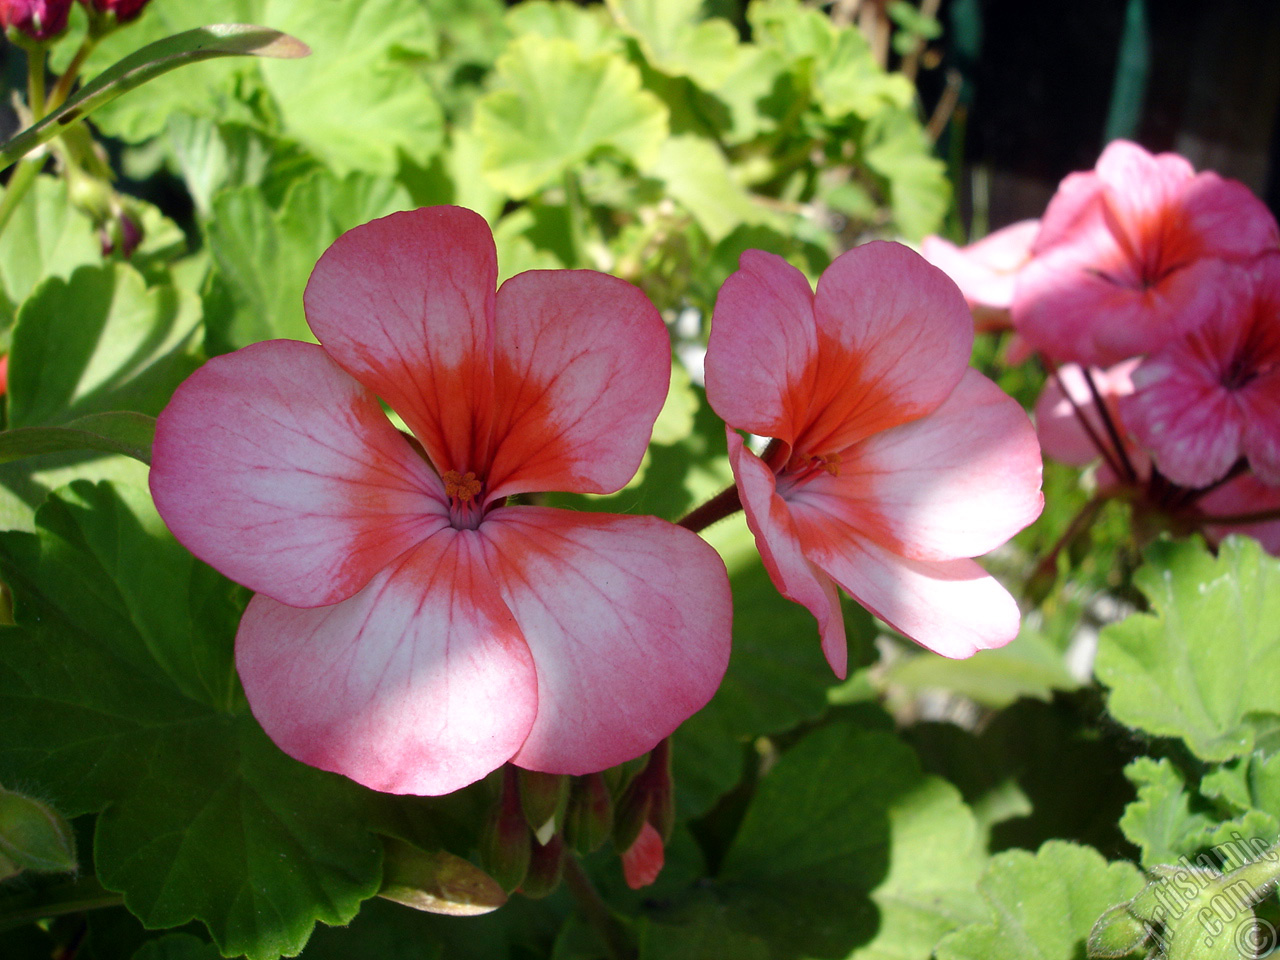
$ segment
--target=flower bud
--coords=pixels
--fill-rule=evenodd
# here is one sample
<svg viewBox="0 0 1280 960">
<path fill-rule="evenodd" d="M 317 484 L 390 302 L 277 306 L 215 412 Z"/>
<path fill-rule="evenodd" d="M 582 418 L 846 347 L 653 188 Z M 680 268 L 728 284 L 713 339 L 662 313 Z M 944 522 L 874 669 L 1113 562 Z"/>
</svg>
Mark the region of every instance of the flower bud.
<svg viewBox="0 0 1280 960">
<path fill-rule="evenodd" d="M 626 850 L 634 844 L 645 822 L 652 824 L 661 839 L 668 839 L 674 823 L 674 798 L 671 773 L 670 740 L 665 738 L 651 752 L 647 765 L 630 783 L 619 800 L 614 827 L 614 844 L 620 850 Z"/>
<path fill-rule="evenodd" d="M 43 44 L 59 35 L 66 29 L 72 0 L 0 0 L 0 23 L 11 40 L 21 42 L 14 32 Z"/>
<path fill-rule="evenodd" d="M 1128 911 L 1128 904 L 1124 903 L 1111 908 L 1096 921 L 1088 938 L 1087 951 L 1089 957 L 1104 958 L 1115 958 L 1122 957 L 1134 951 L 1146 941 L 1152 930 L 1149 922 L 1141 920 Z"/>
<path fill-rule="evenodd" d="M 32 798 L 0 788 L 0 854 L 17 868 L 51 872 L 74 872 L 77 868 L 74 834 L 69 822 L 48 805 Z"/>
<path fill-rule="evenodd" d="M 611 797 L 603 776 L 598 772 L 574 779 L 564 817 L 563 833 L 566 841 L 580 854 L 586 854 L 598 849 L 609 836 L 613 825 L 613 809 Z"/>
<path fill-rule="evenodd" d="M 540 899 L 552 893 L 559 885 L 563 871 L 565 852 L 563 840 L 559 834 L 554 834 L 546 845 L 534 844 L 531 853 L 527 875 L 519 889 L 522 894 L 533 899 Z"/>
<path fill-rule="evenodd" d="M 533 831 L 539 842 L 545 844 L 557 830 L 569 792 L 570 779 L 566 776 L 521 769 L 519 773 L 519 788 L 521 804 L 528 826 Z"/>
<path fill-rule="evenodd" d="M 123 259 L 129 259 L 142 241 L 144 233 L 140 223 L 132 214 L 122 208 L 99 228 L 99 237 L 104 257 L 109 257 L 118 250 Z"/>
<path fill-rule="evenodd" d="M 650 885 L 656 880 L 664 864 L 665 854 L 663 840 L 658 831 L 649 822 L 645 822 L 634 842 L 621 856 L 625 880 L 628 886 L 634 890 Z"/>
<path fill-rule="evenodd" d="M 125 24 L 137 18 L 150 0 L 79 0 L 91 14 L 96 14 L 101 17 L 114 17 L 115 22 L 119 24 Z"/>
<path fill-rule="evenodd" d="M 491 912 L 506 903 L 506 893 L 495 880 L 466 860 L 446 851 L 425 851 L 404 842 L 388 838 L 384 844 L 385 851 L 383 881 L 379 896 L 418 910 L 453 916 L 476 916 Z"/>
<path fill-rule="evenodd" d="M 503 770 L 503 793 L 492 810 L 480 839 L 480 852 L 486 871 L 508 892 L 520 886 L 529 868 L 533 839 L 521 807 L 516 775 L 512 768 L 508 767 Z"/>
</svg>

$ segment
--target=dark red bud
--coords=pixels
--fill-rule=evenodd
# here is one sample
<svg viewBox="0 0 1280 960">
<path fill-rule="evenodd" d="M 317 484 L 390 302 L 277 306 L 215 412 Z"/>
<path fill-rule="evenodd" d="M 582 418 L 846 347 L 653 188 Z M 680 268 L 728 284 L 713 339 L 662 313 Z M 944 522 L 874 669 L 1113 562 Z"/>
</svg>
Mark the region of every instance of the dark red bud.
<svg viewBox="0 0 1280 960">
<path fill-rule="evenodd" d="M 101 15 L 114 14 L 116 22 L 121 24 L 129 22 L 138 17 L 149 2 L 149 0 L 79 0 L 90 11 Z"/>
<path fill-rule="evenodd" d="M 60 34 L 66 29 L 72 0 L 0 0 L 0 24 L 7 32 L 16 31 L 36 41 L 45 42 Z"/>
<path fill-rule="evenodd" d="M 502 795 L 491 811 L 480 840 L 481 859 L 486 870 L 506 891 L 514 890 L 524 881 L 528 870 L 534 841 L 521 808 L 516 776 L 512 768 L 508 767 L 503 770 L 504 778 Z"/>
<path fill-rule="evenodd" d="M 567 842 L 580 854 L 590 853 L 599 848 L 610 835 L 613 819 L 612 798 L 603 776 L 598 772 L 574 779 L 564 820 L 563 832 Z"/>
<path fill-rule="evenodd" d="M 559 885 L 563 872 L 565 852 L 564 844 L 560 834 L 555 834 L 546 845 L 533 844 L 527 875 L 519 888 L 521 893 L 530 898 L 539 899 L 552 893 Z"/>
</svg>

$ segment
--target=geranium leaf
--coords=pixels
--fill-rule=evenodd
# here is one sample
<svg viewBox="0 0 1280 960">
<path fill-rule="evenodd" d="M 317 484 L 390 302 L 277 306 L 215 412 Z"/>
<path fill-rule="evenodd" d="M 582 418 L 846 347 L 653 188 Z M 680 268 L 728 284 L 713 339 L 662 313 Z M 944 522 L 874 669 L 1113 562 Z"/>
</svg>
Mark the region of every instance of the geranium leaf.
<svg viewBox="0 0 1280 960">
<path fill-rule="evenodd" d="M 1153 613 L 1138 613 L 1102 631 L 1095 671 L 1111 691 L 1107 705 L 1119 721 L 1154 735 L 1178 737 L 1201 759 L 1221 762 L 1251 751 L 1256 733 L 1249 714 L 1280 712 L 1280 687 L 1272 681 L 1280 672 L 1280 560 L 1265 555 L 1256 540 L 1233 536 L 1222 543 L 1215 559 L 1199 541 L 1159 541 L 1150 547 L 1134 580 L 1150 601 Z"/>
<path fill-rule="evenodd" d="M 1202 836 L 1214 821 L 1204 813 L 1191 811 L 1195 791 L 1188 789 L 1182 777 L 1169 760 L 1141 757 L 1132 762 L 1125 770 L 1125 774 L 1137 789 L 1138 797 L 1126 807 L 1120 825 L 1127 838 L 1142 849 L 1142 863 L 1149 866 L 1160 863 L 1168 863 L 1194 850 L 1195 838 Z"/>
<path fill-rule="evenodd" d="M 200 302 L 193 294 L 168 284 L 148 288 L 143 276 L 125 263 L 79 267 L 67 280 L 51 277 L 29 297 L 18 316 L 11 347 L 9 385 L 9 425 L 15 427 L 61 424 L 95 413 L 120 409 L 156 415 L 177 385 L 198 365 L 193 355 L 195 333 L 201 317 Z"/>
<path fill-rule="evenodd" d="M 245 593 L 188 554 L 168 535 L 145 492 L 78 482 L 51 498 L 37 514 L 37 534 L 0 534 L 0 571 L 14 592 L 17 626 L 0 632 L 0 782 L 32 784 L 70 815 L 98 811 L 94 863 L 104 887 L 123 893 L 126 904 L 150 929 L 202 920 L 224 954 L 266 959 L 300 951 L 317 920 L 345 924 L 379 887 L 381 847 L 367 825 L 379 798 L 351 782 L 292 761 L 269 742 L 249 713 L 232 666 L 232 641 Z"/>
<path fill-rule="evenodd" d="M 1097 918 L 1110 907 L 1133 898 L 1145 884 L 1142 874 L 1132 864 L 1121 862 L 1107 863 L 1095 849 L 1058 841 L 1049 841 L 1035 854 L 1020 849 L 994 856 L 980 884 L 992 918 L 950 934 L 937 945 L 937 960 L 1073 960 L 1084 955 L 1084 945 Z"/>
<path fill-rule="evenodd" d="M 669 138 L 663 144 L 652 175 L 663 182 L 668 193 L 691 212 L 713 243 L 719 243 L 741 224 L 751 224 L 786 229 L 786 217 L 754 201 L 747 191 L 735 183 L 727 160 L 710 140 L 690 135 Z"/>
<path fill-rule="evenodd" d="M 150 451 L 155 425 L 155 418 L 131 412 L 107 412 L 76 419 L 60 427 L 31 427 L 0 431 L 0 462 L 7 462 L 46 453 L 75 450 L 91 450 L 123 454 L 145 463 L 150 463 Z"/>
<path fill-rule="evenodd" d="M 739 47 L 737 31 L 727 20 L 717 17 L 702 19 L 703 0 L 609 0 L 608 6 L 623 29 L 637 38 L 649 64 L 671 76 L 687 76 L 706 89 L 715 89 L 734 71 Z"/>
<path fill-rule="evenodd" d="M 0 170 L 6 168 L 27 153 L 61 133 L 69 124 L 79 121 L 118 96 L 183 65 L 229 56 L 255 56 L 279 58 L 298 58 L 309 54 L 306 44 L 277 30 L 244 24 L 220 24 L 187 31 L 147 45 L 126 57 L 88 83 L 62 105 L 0 147 Z"/>
<path fill-rule="evenodd" d="M 718 892 L 734 919 L 733 928 L 768 939 L 776 956 L 927 959 L 940 936 L 981 916 L 981 904 L 974 890 L 984 862 L 974 819 L 954 787 L 939 778 L 923 775 L 913 752 L 891 733 L 870 732 L 843 722 L 816 729 L 783 755 L 761 782 L 717 878 Z"/>
<path fill-rule="evenodd" d="M 475 130 L 485 148 L 484 170 L 493 184 L 516 198 L 524 198 L 561 177 L 564 172 L 604 148 L 612 149 L 642 170 L 651 167 L 667 134 L 667 110 L 658 98 L 641 88 L 640 72 L 617 54 L 584 55 L 572 41 L 528 35 L 516 39 L 497 62 L 496 88 L 476 103 Z"/>
</svg>

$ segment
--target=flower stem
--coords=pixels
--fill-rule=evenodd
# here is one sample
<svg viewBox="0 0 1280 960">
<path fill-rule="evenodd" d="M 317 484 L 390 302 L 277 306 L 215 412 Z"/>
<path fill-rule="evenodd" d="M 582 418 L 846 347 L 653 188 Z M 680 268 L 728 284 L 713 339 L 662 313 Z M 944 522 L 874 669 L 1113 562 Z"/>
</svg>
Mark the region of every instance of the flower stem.
<svg viewBox="0 0 1280 960">
<path fill-rule="evenodd" d="M 1117 458 L 1123 469 L 1120 475 L 1126 480 L 1131 483 L 1136 480 L 1136 472 L 1128 456 L 1113 420 L 1089 368 L 1082 365 L 1081 370 L 1109 438 L 1114 448 Z"/>
<path fill-rule="evenodd" d="M 29 107 L 32 113 L 33 121 L 38 121 L 43 118 L 46 112 L 45 72 L 46 58 L 46 47 L 41 44 L 28 48 L 27 53 L 28 75 L 28 95 Z"/>
<path fill-rule="evenodd" d="M 677 523 L 679 525 L 697 534 L 714 523 L 735 513 L 743 508 L 736 485 L 728 488 L 693 510 Z"/>
<path fill-rule="evenodd" d="M 1125 478 L 1118 462 L 1110 449 L 1102 440 L 1081 407 L 1070 393 L 1065 383 L 1061 377 L 1057 365 L 1050 363 L 1050 371 L 1061 392 L 1071 406 L 1076 418 L 1094 446 L 1117 478 Z"/>
<path fill-rule="evenodd" d="M 1259 523 L 1280 520 L 1280 508 L 1273 508 L 1265 510 L 1217 516 L 1203 515 L 1197 518 L 1200 523 L 1216 525 L 1241 525 Z"/>
<path fill-rule="evenodd" d="M 565 857 L 563 878 L 583 916 L 598 935 L 610 960 L 632 960 L 636 955 L 630 944 L 625 931 L 610 910 L 583 869 L 577 857 L 571 853 Z"/>
<path fill-rule="evenodd" d="M 86 37 L 51 92 L 47 106 L 51 110 L 62 105 L 70 94 L 83 64 L 97 44 L 97 38 L 91 35 Z"/>
<path fill-rule="evenodd" d="M 1095 520 L 1099 511 L 1109 497 L 1099 493 L 1089 500 L 1072 519 L 1064 532 L 1034 567 L 1024 586 L 1023 595 L 1027 596 L 1051 574 L 1056 576 L 1056 561 L 1061 552 Z"/>
<path fill-rule="evenodd" d="M 92 875 L 66 884 L 6 899 L 0 903 L 0 931 L 17 928 L 39 920 L 101 908 L 123 905 L 122 895 L 105 890 Z"/>
</svg>

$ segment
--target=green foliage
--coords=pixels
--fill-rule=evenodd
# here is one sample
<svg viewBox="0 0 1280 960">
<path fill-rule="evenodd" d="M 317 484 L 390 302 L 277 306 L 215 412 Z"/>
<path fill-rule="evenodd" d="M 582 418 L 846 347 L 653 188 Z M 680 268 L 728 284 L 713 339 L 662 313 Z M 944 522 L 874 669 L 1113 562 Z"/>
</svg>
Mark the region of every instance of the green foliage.
<svg viewBox="0 0 1280 960">
<path fill-rule="evenodd" d="M 1182 738 L 1196 755 L 1208 761 L 1224 761 L 1252 751 L 1257 731 L 1252 714 L 1280 712 L 1280 688 L 1270 680 L 1280 671 L 1280 562 L 1265 555 L 1256 540 L 1229 537 L 1214 557 L 1195 541 L 1158 541 L 1146 552 L 1146 564 L 1135 577 L 1136 585 L 1145 593 L 1155 612 L 1136 614 L 1102 632 L 1096 668 L 1099 678 L 1112 689 L 1107 706 L 1116 719 L 1152 734 Z"/>
<path fill-rule="evenodd" d="M 937 945 L 937 960 L 1073 960 L 1081 955 L 1083 946 L 1098 915 L 1117 902 L 1133 897 L 1142 887 L 1141 873 L 1129 863 L 1108 863 L 1094 849 L 1051 840 L 1037 852 L 1009 851 L 993 858 L 979 886 L 992 914 L 989 920 L 973 924 L 946 937 Z"/>
</svg>

